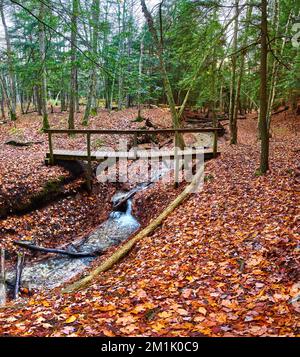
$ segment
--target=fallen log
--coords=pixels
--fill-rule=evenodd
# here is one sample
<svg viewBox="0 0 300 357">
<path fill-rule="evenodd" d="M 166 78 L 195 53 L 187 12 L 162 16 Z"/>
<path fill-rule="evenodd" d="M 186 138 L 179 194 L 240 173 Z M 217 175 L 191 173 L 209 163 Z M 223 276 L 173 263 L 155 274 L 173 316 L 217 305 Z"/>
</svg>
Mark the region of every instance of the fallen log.
<svg viewBox="0 0 300 357">
<path fill-rule="evenodd" d="M 125 255 L 127 255 L 137 242 L 146 237 L 162 224 L 162 223 L 189 195 L 196 188 L 203 177 L 203 170 L 200 168 L 194 177 L 192 181 L 176 199 L 172 201 L 164 211 L 145 228 L 136 235 L 126 243 L 115 251 L 112 255 L 102 262 L 100 266 L 93 270 L 92 270 L 90 274 L 82 279 L 73 283 L 62 290 L 63 293 L 70 293 L 78 290 L 88 285 L 99 274 L 108 270 L 115 264 L 121 260 Z"/>
<path fill-rule="evenodd" d="M 149 128 L 150 128 L 159 129 L 157 128 L 159 127 L 152 123 L 152 122 L 149 118 L 146 118 L 145 123 L 145 125 Z"/>
<path fill-rule="evenodd" d="M 13 299 L 18 299 L 19 295 L 20 288 L 21 282 L 22 273 L 25 260 L 25 254 L 23 253 L 18 253 L 18 256 L 16 268 L 16 275 L 14 291 Z"/>
<path fill-rule="evenodd" d="M 128 200 L 132 198 L 137 192 L 138 191 L 132 191 L 120 200 L 115 204 L 113 206 L 113 211 L 118 211 L 125 212 L 126 208 L 126 204 Z"/>
<path fill-rule="evenodd" d="M 271 116 L 273 116 L 279 114 L 288 110 L 289 110 L 289 106 L 285 106 L 284 108 L 272 113 L 271 112 Z M 251 119 L 255 120 L 259 118 L 258 116 L 254 117 Z"/>
<path fill-rule="evenodd" d="M 127 201 L 133 197 L 137 192 L 140 192 L 137 190 L 133 190 L 123 197 L 121 200 L 117 201 L 117 203 L 113 205 L 113 211 L 120 211 L 125 212 L 126 210 L 126 205 Z M 149 183 L 144 187 L 148 187 L 151 183 Z"/>
<path fill-rule="evenodd" d="M 23 142 L 14 140 L 10 140 L 5 142 L 6 145 L 9 145 L 17 147 L 28 147 L 32 145 L 38 144 L 42 144 L 44 142 L 42 141 L 33 141 Z"/>
<path fill-rule="evenodd" d="M 66 255 L 73 258 L 94 257 L 99 255 L 103 252 L 74 252 L 66 250 L 51 248 L 47 248 L 34 245 L 30 243 L 28 243 L 21 241 L 14 241 L 13 243 L 23 248 L 28 249 L 33 251 L 37 251 L 46 253 L 50 253 Z"/>
<path fill-rule="evenodd" d="M 6 291 L 5 272 L 5 252 L 4 248 L 1 248 L 0 259 L 0 306 L 4 306 L 6 303 Z"/>
</svg>

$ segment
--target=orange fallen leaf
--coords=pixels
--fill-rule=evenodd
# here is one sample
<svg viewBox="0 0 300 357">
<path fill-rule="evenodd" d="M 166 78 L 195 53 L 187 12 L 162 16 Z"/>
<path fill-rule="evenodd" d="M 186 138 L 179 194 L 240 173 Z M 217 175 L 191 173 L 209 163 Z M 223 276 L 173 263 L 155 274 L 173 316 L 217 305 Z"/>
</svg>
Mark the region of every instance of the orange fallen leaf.
<svg viewBox="0 0 300 357">
<path fill-rule="evenodd" d="M 198 309 L 198 313 L 199 312 L 204 315 L 208 314 L 207 313 L 207 310 L 203 307 L 199 307 Z"/>
</svg>

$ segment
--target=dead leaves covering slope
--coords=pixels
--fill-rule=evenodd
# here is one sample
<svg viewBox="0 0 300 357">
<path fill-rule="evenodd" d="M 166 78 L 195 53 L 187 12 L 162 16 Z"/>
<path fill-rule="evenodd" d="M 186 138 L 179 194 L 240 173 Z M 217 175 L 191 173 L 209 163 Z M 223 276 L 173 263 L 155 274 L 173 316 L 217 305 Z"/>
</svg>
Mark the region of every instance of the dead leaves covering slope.
<svg viewBox="0 0 300 357">
<path fill-rule="evenodd" d="M 203 192 L 194 195 L 174 212 L 153 235 L 138 243 L 132 252 L 119 264 L 99 278 L 89 289 L 66 296 L 45 293 L 32 297 L 28 305 L 10 307 L 0 312 L 0 330 L 2 335 L 66 336 L 203 336 L 300 336 L 299 306 L 288 301 L 298 293 L 297 286 L 299 279 L 299 193 L 293 171 L 298 166 L 299 153 L 294 150 L 299 143 L 296 136 L 291 136 L 285 142 L 273 140 L 271 144 L 271 161 L 272 171 L 266 176 L 257 178 L 254 174 L 258 164 L 259 153 L 256 144 L 241 144 L 236 147 L 226 147 L 222 157 L 210 162 L 206 169 L 210 174 Z"/>
</svg>

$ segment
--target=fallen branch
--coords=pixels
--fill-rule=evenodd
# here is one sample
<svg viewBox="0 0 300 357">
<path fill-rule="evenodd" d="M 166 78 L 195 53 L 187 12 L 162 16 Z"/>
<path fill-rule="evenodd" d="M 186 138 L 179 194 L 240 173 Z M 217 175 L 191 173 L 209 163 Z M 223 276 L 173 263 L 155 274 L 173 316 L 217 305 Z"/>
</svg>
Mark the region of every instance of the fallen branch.
<svg viewBox="0 0 300 357">
<path fill-rule="evenodd" d="M 171 137 L 165 140 L 160 144 L 159 145 L 159 149 L 163 148 L 164 146 L 168 144 L 173 142 L 174 138 L 173 140 L 173 137 Z"/>
<path fill-rule="evenodd" d="M 4 248 L 1 248 L 0 259 L 0 306 L 4 306 L 6 303 L 6 292 L 5 273 L 5 252 Z"/>
<path fill-rule="evenodd" d="M 146 237 L 153 232 L 156 228 L 160 226 L 165 219 L 182 203 L 195 188 L 199 183 L 203 175 L 203 170 L 200 168 L 194 177 L 192 181 L 176 199 L 172 201 L 164 211 L 145 228 L 141 231 L 139 233 L 118 249 L 98 267 L 91 272 L 88 276 L 80 280 L 73 283 L 62 290 L 63 293 L 70 293 L 78 290 L 86 286 L 97 276 L 101 273 L 108 270 L 122 258 L 130 252 L 130 251 L 137 242 Z"/>
<path fill-rule="evenodd" d="M 20 241 L 14 241 L 13 243 L 23 248 L 28 249 L 33 251 L 37 251 L 41 252 L 48 253 L 60 254 L 69 256 L 73 258 L 94 257 L 99 255 L 99 254 L 103 252 L 92 252 L 94 253 L 88 252 L 73 252 L 66 250 L 51 248 L 47 248 L 34 245 L 33 244 Z"/>
<path fill-rule="evenodd" d="M 14 294 L 13 299 L 17 299 L 19 296 L 19 291 L 20 289 L 22 272 L 24 264 L 25 258 L 25 254 L 23 253 L 18 253 L 18 256 L 16 270 L 16 276 L 15 283 Z"/>
</svg>

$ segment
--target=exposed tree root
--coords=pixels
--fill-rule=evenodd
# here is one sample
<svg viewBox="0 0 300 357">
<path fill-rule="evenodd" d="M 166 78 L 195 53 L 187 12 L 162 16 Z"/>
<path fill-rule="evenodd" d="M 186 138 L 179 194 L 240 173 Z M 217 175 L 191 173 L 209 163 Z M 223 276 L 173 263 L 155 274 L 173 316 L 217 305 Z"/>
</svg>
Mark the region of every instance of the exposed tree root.
<svg viewBox="0 0 300 357">
<path fill-rule="evenodd" d="M 191 183 L 185 188 L 181 194 L 177 196 L 175 200 L 172 201 L 164 211 L 145 228 L 136 235 L 125 244 L 119 248 L 98 267 L 92 271 L 89 275 L 79 280 L 68 286 L 61 291 L 64 293 L 70 293 L 81 289 L 89 284 L 99 274 L 108 270 L 115 264 L 121 260 L 124 256 L 128 254 L 135 244 L 140 240 L 146 237 L 154 231 L 168 216 L 171 213 L 182 203 L 195 188 L 199 183 L 203 176 L 203 171 L 201 167 L 194 177 Z"/>
</svg>

